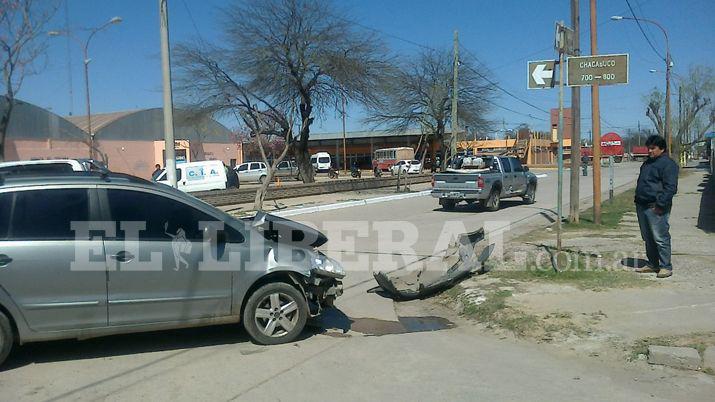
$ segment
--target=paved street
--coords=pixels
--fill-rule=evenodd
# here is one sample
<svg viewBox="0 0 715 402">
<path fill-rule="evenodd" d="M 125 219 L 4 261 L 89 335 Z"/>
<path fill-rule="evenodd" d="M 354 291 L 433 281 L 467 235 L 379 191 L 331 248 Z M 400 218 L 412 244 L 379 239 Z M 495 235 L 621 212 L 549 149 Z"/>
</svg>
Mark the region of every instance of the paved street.
<svg viewBox="0 0 715 402">
<path fill-rule="evenodd" d="M 677 374 L 661 381 L 659 372 L 610 366 L 596 361 L 580 360 L 553 348 L 493 337 L 446 311 L 427 302 L 395 303 L 367 290 L 375 285 L 367 268 L 343 258 L 350 272 L 345 282 L 345 295 L 338 301 L 338 312 L 331 312 L 323 324 L 329 331 L 322 334 L 320 328 L 307 331 L 303 339 L 292 344 L 270 347 L 257 346 L 249 342 L 243 330 L 235 325 L 109 337 L 85 341 L 67 341 L 25 345 L 12 354 L 0 378 L 3 394 L 29 400 L 125 400 L 129 399 L 180 400 L 210 399 L 221 400 L 268 400 L 337 398 L 343 400 L 392 399 L 523 400 L 538 395 L 540 400 L 707 400 L 707 394 L 701 380 L 686 377 L 676 380 Z M 308 215 L 298 218 L 321 227 L 331 221 L 348 221 L 342 225 L 345 229 L 367 219 L 368 226 L 395 221 L 411 222 L 420 229 L 414 246 L 415 254 L 430 253 L 445 221 L 456 220 L 472 231 L 488 220 L 505 221 L 517 225 L 543 213 L 550 216 L 555 202 L 555 171 L 548 171 L 548 177 L 541 179 L 536 205 L 524 206 L 517 201 L 505 202 L 501 211 L 494 213 L 478 212 L 468 206 L 451 213 L 440 210 L 435 199 L 423 197 Z M 617 186 L 633 181 L 637 173 L 638 164 L 621 164 L 617 170 Z M 374 255 L 379 252 L 375 238 L 358 239 L 357 255 Z M 409 324 L 409 317 L 420 317 L 428 324 L 395 326 L 398 318 Z M 328 243 L 326 247 L 332 255 L 339 256 L 342 249 Z M 582 195 L 589 195 L 590 181 L 584 181 Z M 381 269 L 380 262 L 374 261 L 371 268 Z M 450 322 L 429 317 L 445 316 Z M 679 392 L 689 389 L 687 399 Z"/>
</svg>

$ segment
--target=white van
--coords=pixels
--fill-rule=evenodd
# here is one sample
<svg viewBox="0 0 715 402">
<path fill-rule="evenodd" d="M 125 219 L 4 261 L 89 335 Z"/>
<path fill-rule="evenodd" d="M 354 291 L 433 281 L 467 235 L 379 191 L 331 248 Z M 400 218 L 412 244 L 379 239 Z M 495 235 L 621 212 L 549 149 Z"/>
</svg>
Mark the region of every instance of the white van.
<svg viewBox="0 0 715 402">
<path fill-rule="evenodd" d="M 177 184 L 178 189 L 186 192 L 203 191 L 227 188 L 227 180 L 225 168 L 223 162 L 219 160 L 210 160 L 206 161 L 192 162 L 179 164 L 176 168 Z M 165 169 L 157 176 L 155 181 L 162 184 L 169 185 Z"/>
<path fill-rule="evenodd" d="M 316 172 L 325 172 L 329 170 L 332 164 L 331 158 L 329 153 L 325 152 L 319 152 L 312 155 L 311 158 L 311 163 Z"/>
</svg>

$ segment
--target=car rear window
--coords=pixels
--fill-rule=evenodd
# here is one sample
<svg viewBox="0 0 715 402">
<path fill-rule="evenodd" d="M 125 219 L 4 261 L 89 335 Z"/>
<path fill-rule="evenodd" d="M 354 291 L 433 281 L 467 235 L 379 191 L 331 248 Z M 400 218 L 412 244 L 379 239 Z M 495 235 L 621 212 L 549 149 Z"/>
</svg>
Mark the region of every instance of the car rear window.
<svg viewBox="0 0 715 402">
<path fill-rule="evenodd" d="M 328 163 L 330 162 L 330 158 L 326 157 L 320 157 L 318 160 L 319 163 Z"/>
<path fill-rule="evenodd" d="M 67 163 L 48 163 L 44 164 L 34 164 L 10 166 L 0 168 L 0 173 L 18 175 L 29 175 L 41 173 L 70 173 L 74 171 L 71 165 Z"/>
</svg>

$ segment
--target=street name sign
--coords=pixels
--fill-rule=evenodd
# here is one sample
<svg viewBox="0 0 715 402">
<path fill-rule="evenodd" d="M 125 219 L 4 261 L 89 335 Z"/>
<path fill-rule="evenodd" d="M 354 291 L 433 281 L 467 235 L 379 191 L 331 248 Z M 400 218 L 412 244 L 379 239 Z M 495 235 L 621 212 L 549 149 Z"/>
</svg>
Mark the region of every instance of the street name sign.
<svg viewBox="0 0 715 402">
<path fill-rule="evenodd" d="M 556 64 L 554 60 L 544 60 L 540 61 L 528 61 L 528 89 L 551 89 L 556 81 L 554 74 Z"/>
<path fill-rule="evenodd" d="M 567 58 L 567 86 L 591 86 L 595 84 L 601 86 L 605 85 L 628 84 L 629 76 L 629 54 L 612 54 L 608 55 L 601 55 L 570 57 Z"/>
</svg>

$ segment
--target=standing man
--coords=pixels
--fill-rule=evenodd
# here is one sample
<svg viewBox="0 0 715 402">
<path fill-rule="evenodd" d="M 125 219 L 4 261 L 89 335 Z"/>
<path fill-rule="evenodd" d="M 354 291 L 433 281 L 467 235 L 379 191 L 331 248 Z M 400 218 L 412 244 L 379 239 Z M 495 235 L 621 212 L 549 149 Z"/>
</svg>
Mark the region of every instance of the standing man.
<svg viewBox="0 0 715 402">
<path fill-rule="evenodd" d="M 162 172 L 161 165 L 157 164 L 155 165 L 155 169 L 152 174 L 152 180 L 155 181 L 161 173 Z"/>
<path fill-rule="evenodd" d="M 648 159 L 642 164 L 639 175 L 635 195 L 635 202 L 641 234 L 646 246 L 646 252 L 649 263 L 646 267 L 635 269 L 640 273 L 657 273 L 657 278 L 666 278 L 672 276 L 671 251 L 671 237 L 669 233 L 669 217 L 672 206 L 672 200 L 677 191 L 678 173 L 678 166 L 667 154 L 667 144 L 664 138 L 654 134 L 648 138 L 645 144 L 648 149 Z"/>
</svg>

